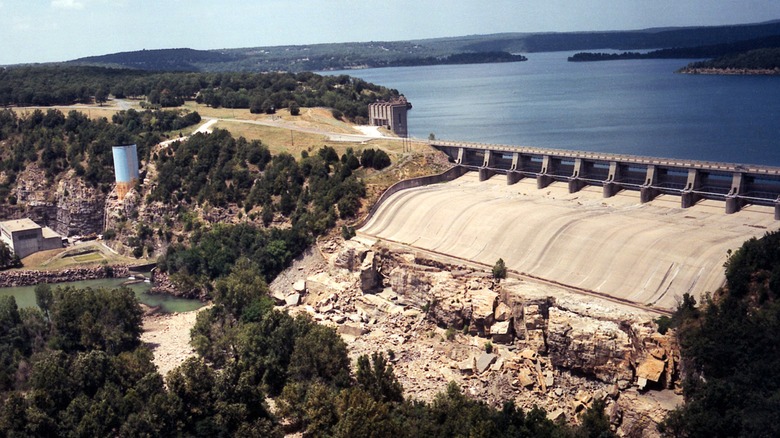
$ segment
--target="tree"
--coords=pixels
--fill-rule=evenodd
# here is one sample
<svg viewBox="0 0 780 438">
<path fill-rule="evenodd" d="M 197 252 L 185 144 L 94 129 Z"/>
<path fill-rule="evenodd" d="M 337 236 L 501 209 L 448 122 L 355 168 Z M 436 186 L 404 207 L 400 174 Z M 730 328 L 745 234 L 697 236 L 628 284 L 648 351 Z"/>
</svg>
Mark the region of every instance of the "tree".
<svg viewBox="0 0 780 438">
<path fill-rule="evenodd" d="M 95 92 L 95 102 L 99 104 L 99 106 L 101 106 L 107 101 L 108 95 L 108 90 L 106 86 L 104 85 L 100 85 Z"/>
<path fill-rule="evenodd" d="M 5 242 L 0 241 L 0 269 L 11 267 L 15 265 L 18 258 L 11 250 Z"/>
<path fill-rule="evenodd" d="M 288 370 L 290 376 L 293 380 L 302 382 L 317 381 L 338 388 L 344 388 L 350 386 L 349 365 L 346 345 L 339 335 L 332 328 L 313 323 L 306 332 L 296 340 L 294 350 L 290 359 L 290 364 Z"/>
<path fill-rule="evenodd" d="M 381 149 L 377 149 L 374 155 L 372 163 L 372 167 L 378 170 L 384 169 L 390 165 L 391 161 L 387 153 Z"/>
<path fill-rule="evenodd" d="M 300 113 L 300 108 L 298 104 L 296 103 L 292 103 L 289 107 L 290 114 L 293 116 L 298 116 Z"/>
<path fill-rule="evenodd" d="M 579 438 L 613 438 L 617 436 L 610 430 L 610 422 L 605 413 L 606 401 L 600 398 L 594 401 L 592 406 L 584 412 L 580 417 L 580 424 L 574 434 Z"/>
<path fill-rule="evenodd" d="M 362 355 L 358 358 L 357 363 L 356 380 L 357 386 L 361 388 L 378 402 L 403 402 L 403 388 L 396 378 L 394 374 L 392 365 L 387 362 L 383 353 L 374 352 L 371 356 L 370 361 L 368 355 Z"/>
<path fill-rule="evenodd" d="M 257 265 L 253 263 L 246 257 L 242 257 L 237 260 L 230 274 L 226 277 L 216 282 L 215 289 L 213 293 L 215 303 L 224 306 L 229 313 L 233 315 L 236 319 L 240 319 L 243 312 L 253 301 L 267 298 L 268 292 L 268 288 L 264 279 L 259 273 L 260 271 Z"/>
<path fill-rule="evenodd" d="M 361 155 L 360 164 L 365 168 L 373 167 L 373 163 L 375 152 L 375 150 L 371 148 L 362 151 Z"/>
<path fill-rule="evenodd" d="M 492 274 L 494 278 L 498 280 L 506 278 L 507 270 L 505 263 L 502 258 L 499 258 L 492 269 Z"/>
<path fill-rule="evenodd" d="M 50 285 L 44 283 L 36 286 L 35 289 L 36 303 L 43 313 L 47 320 L 51 319 L 50 318 L 50 311 L 53 300 L 53 293 Z"/>
</svg>

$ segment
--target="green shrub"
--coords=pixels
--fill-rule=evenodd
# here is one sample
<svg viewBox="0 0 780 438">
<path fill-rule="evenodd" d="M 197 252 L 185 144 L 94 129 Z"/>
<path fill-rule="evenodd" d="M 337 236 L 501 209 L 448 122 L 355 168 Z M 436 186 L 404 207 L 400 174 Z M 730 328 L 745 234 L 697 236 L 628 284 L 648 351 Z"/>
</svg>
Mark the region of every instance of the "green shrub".
<svg viewBox="0 0 780 438">
<path fill-rule="evenodd" d="M 445 333 L 445 338 L 449 341 L 450 341 L 454 340 L 455 336 L 455 329 L 452 327 L 448 327 Z"/>
<path fill-rule="evenodd" d="M 506 278 L 507 270 L 505 263 L 500 257 L 495 264 L 492 270 L 492 274 L 495 279 L 502 279 Z"/>
</svg>

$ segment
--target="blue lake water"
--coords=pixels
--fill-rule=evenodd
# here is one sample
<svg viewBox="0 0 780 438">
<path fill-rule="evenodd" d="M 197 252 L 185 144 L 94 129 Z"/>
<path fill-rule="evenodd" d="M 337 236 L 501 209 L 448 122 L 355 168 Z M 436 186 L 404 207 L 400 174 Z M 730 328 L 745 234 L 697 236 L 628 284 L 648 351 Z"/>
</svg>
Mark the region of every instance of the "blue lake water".
<svg viewBox="0 0 780 438">
<path fill-rule="evenodd" d="M 628 60 L 582 63 L 570 63 L 565 59 L 574 52 L 528 53 L 529 61 L 516 63 L 387 68 L 330 72 L 326 74 L 347 74 L 399 90 L 414 104 L 409 114 L 410 136 L 426 139 L 433 132 L 437 139 L 458 140 L 528 146 L 753 164 L 780 165 L 780 77 L 686 75 L 673 73 L 692 60 Z"/>
</svg>

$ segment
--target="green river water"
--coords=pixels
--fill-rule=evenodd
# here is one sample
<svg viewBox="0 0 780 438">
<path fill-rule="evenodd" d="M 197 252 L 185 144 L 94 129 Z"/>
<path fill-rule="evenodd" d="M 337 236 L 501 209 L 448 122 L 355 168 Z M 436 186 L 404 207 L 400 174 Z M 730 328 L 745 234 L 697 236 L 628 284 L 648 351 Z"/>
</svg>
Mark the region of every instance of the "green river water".
<svg viewBox="0 0 780 438">
<path fill-rule="evenodd" d="M 142 281 L 127 285 L 127 287 L 134 291 L 139 301 L 144 304 L 153 307 L 160 306 L 162 312 L 186 312 L 195 310 L 199 308 L 203 305 L 199 300 L 174 297 L 166 294 L 149 294 L 148 292 L 152 285 Z M 18 307 L 27 307 L 36 305 L 35 294 L 34 292 L 35 286 L 18 287 L 0 288 L 0 296 L 6 296 L 10 295 L 15 297 Z M 60 286 L 73 286 L 81 288 L 89 287 L 94 288 L 119 288 L 123 283 L 128 282 L 128 278 L 109 278 L 105 279 L 90 280 L 60 283 L 52 284 L 53 289 Z"/>
</svg>

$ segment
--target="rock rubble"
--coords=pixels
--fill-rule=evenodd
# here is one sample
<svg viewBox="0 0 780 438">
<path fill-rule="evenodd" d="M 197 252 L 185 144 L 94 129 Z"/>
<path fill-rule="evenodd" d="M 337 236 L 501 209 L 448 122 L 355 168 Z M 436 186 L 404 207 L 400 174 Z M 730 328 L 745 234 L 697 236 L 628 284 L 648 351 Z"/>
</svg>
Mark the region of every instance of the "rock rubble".
<svg viewBox="0 0 780 438">
<path fill-rule="evenodd" d="M 407 397 L 429 401 L 451 381 L 459 383 L 465 392 L 496 406 L 509 399 L 526 410 L 536 405 L 545 408 L 550 418 L 577 422 L 578 415 L 597 399 L 604 399 L 614 428 L 620 435 L 654 435 L 654 425 L 680 401 L 678 375 L 679 353 L 672 334 L 660 335 L 651 320 L 655 315 L 546 286 L 518 280 L 495 281 L 484 272 L 461 266 L 451 266 L 416 255 L 395 252 L 379 244 L 371 246 L 353 240 L 342 244 L 328 242 L 310 265 L 304 261 L 285 272 L 286 280 L 272 288 L 290 312 L 307 312 L 316 320 L 335 327 L 349 345 L 351 358 L 381 350 L 388 354 Z"/>
</svg>

